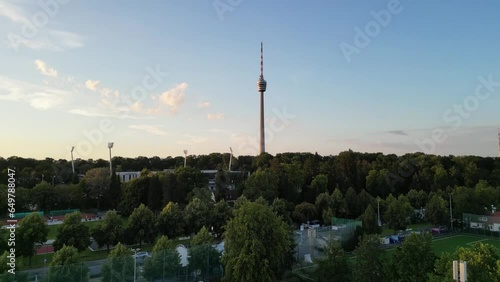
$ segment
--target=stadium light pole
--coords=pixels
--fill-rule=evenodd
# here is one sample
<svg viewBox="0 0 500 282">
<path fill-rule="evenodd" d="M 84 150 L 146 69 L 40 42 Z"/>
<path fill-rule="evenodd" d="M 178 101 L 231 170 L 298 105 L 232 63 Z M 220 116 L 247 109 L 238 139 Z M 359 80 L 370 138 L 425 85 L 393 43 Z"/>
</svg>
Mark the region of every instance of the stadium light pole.
<svg viewBox="0 0 500 282">
<path fill-rule="evenodd" d="M 73 174 L 75 174 L 74 160 L 73 157 L 74 146 L 73 146 L 70 152 L 71 152 L 72 169 Z"/>
<path fill-rule="evenodd" d="M 184 168 L 186 168 L 187 162 L 187 155 L 188 151 L 186 150 L 183 151 L 185 156 L 184 161 Z"/>
<path fill-rule="evenodd" d="M 108 142 L 109 155 L 110 159 L 110 177 L 112 174 L 112 159 L 111 150 L 113 147 L 114 143 L 112 142 Z"/>
<path fill-rule="evenodd" d="M 233 151 L 231 147 L 230 148 L 230 153 L 229 168 L 229 172 L 231 172 L 231 168 L 232 160 Z"/>
</svg>

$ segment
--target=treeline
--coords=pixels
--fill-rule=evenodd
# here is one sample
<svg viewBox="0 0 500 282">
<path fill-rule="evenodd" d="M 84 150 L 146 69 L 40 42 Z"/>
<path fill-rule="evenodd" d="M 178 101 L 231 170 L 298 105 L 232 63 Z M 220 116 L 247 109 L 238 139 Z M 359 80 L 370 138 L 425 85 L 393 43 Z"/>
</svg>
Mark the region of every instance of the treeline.
<svg viewBox="0 0 500 282">
<path fill-rule="evenodd" d="M 183 160 L 179 158 L 171 167 L 160 167 L 161 159 L 136 158 L 135 166 L 150 164 L 142 169 L 141 177 L 122 184 L 114 173 L 112 178 L 105 161 L 100 160 L 91 163 L 104 167 L 89 168 L 81 180 L 63 184 L 55 181 L 57 175 L 52 179 L 38 180 L 34 187 L 23 187 L 18 179 L 16 194 L 16 211 L 40 210 L 45 211 L 72 208 L 106 210 L 115 209 L 128 216 L 140 203 L 145 205 L 157 214 L 170 202 L 177 203 L 183 211 L 200 191 L 207 190 L 208 178 L 199 170 L 217 167 L 216 186 L 214 193 L 215 202 L 222 200 L 232 202 L 241 195 L 252 201 L 262 196 L 270 205 L 274 203 L 284 219 L 289 222 L 302 223 L 316 219 L 328 224 L 331 217 L 360 218 L 368 212 L 367 218 L 380 207 L 381 220 L 395 230 L 402 229 L 410 223 L 407 218 L 414 222 L 422 220 L 422 215 L 414 210 L 425 210 L 425 220 L 436 225 L 449 223 L 449 200 L 452 200 L 453 218 L 461 219 L 463 212 L 481 214 L 500 203 L 499 177 L 500 173 L 500 160 L 495 158 L 439 156 L 418 153 L 401 156 L 377 154 L 366 154 L 347 151 L 335 156 L 322 157 L 316 154 L 286 153 L 274 156 L 263 154 L 257 157 L 242 156 L 233 161 L 232 171 L 240 169 L 240 173 L 228 175 L 226 165 L 229 155 L 211 154 L 207 156 L 190 157 L 187 168 L 183 168 Z M 70 164 L 48 159 L 36 161 L 12 157 L 2 161 L 6 166 L 3 170 L 16 165 L 17 172 L 16 177 L 27 171 L 49 170 L 53 173 L 71 170 Z M 177 166 L 173 172 L 160 172 L 166 168 L 171 168 Z M 0 185 L 0 193 L 6 193 L 6 185 Z M 20 167 L 24 163 L 31 163 L 31 167 Z M 207 201 L 212 201 L 212 196 L 207 192 Z M 0 206 L 3 213 L 8 209 Z M 122 165 L 112 160 L 117 167 Z"/>
</svg>

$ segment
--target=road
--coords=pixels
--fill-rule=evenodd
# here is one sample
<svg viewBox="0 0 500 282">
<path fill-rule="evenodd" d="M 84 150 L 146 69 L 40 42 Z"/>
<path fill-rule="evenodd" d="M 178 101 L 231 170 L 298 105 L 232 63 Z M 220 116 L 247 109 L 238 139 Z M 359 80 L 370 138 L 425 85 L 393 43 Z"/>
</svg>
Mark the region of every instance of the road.
<svg viewBox="0 0 500 282">
<path fill-rule="evenodd" d="M 103 259 L 101 260 L 97 260 L 85 262 L 89 269 L 89 273 L 91 276 L 100 274 L 101 270 L 101 265 L 107 262 L 107 259 Z M 34 269 L 23 271 L 21 272 L 25 273 L 29 273 L 29 281 L 35 281 L 35 277 L 37 276 L 39 281 L 43 280 L 41 278 L 45 275 L 46 269 L 47 268 L 37 268 L 39 269 Z"/>
</svg>

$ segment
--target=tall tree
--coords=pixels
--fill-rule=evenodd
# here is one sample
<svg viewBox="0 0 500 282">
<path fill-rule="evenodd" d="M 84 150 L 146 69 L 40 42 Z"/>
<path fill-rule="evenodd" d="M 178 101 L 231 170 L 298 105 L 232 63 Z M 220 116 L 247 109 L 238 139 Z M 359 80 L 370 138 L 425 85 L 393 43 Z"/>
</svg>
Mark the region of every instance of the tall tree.
<svg viewBox="0 0 500 282">
<path fill-rule="evenodd" d="M 81 216 L 78 212 L 74 212 L 66 215 L 64 221 L 58 228 L 58 233 L 56 239 L 53 244 L 54 250 L 56 251 L 60 249 L 65 245 L 75 247 L 78 251 L 82 251 L 86 249 L 90 244 L 90 231 L 88 226 L 84 224 L 81 220 Z"/>
<path fill-rule="evenodd" d="M 365 211 L 361 216 L 362 226 L 363 229 L 366 234 L 380 234 L 382 230 L 382 229 L 378 224 L 377 214 L 375 212 L 372 206 L 370 205 L 369 204 Z"/>
<path fill-rule="evenodd" d="M 261 196 L 269 202 L 272 202 L 278 195 L 277 177 L 269 170 L 261 170 L 259 169 L 246 180 L 244 184 L 244 189 L 243 193 L 247 198 L 251 200 L 255 200 Z"/>
<path fill-rule="evenodd" d="M 97 243 L 99 247 L 106 245 L 108 253 L 110 245 L 114 245 L 118 243 L 123 234 L 124 230 L 121 217 L 117 213 L 116 211 L 112 210 L 113 211 L 108 211 L 104 217 L 102 222 L 93 229 L 91 233 L 94 239 Z"/>
<path fill-rule="evenodd" d="M 225 238 L 225 252 L 222 259 L 226 271 L 222 281 L 273 281 L 281 276 L 282 272 L 291 267 L 290 262 L 286 257 L 290 255 L 289 251 L 292 247 L 289 240 L 290 232 L 285 223 L 273 212 L 269 206 L 263 205 L 253 202 L 247 202 L 234 211 L 235 217 L 229 221 L 226 227 Z"/>
<path fill-rule="evenodd" d="M 113 250 L 109 254 L 107 262 L 102 265 L 101 269 L 102 277 L 102 282 L 108 282 L 117 281 L 130 282 L 135 281 L 134 272 L 134 259 L 131 254 L 130 250 L 120 243 L 118 243 Z"/>
<path fill-rule="evenodd" d="M 317 260 L 318 269 L 316 270 L 319 282 L 344 282 L 351 281 L 351 271 L 349 267 L 347 254 L 342 248 L 336 241 L 333 240 L 332 239 L 324 250 L 324 257 Z"/>
<path fill-rule="evenodd" d="M 61 282 L 74 281 L 80 281 L 84 282 L 89 281 L 89 269 L 84 263 L 80 261 L 78 251 L 75 247 L 71 246 L 65 246 L 65 245 L 55 253 L 49 266 L 47 281 Z"/>
<path fill-rule="evenodd" d="M 207 226 L 211 227 L 211 220 L 213 208 L 213 200 L 206 201 L 208 200 L 203 201 L 197 197 L 193 197 L 185 209 L 184 212 L 186 226 L 185 230 L 190 234 L 196 232 L 196 230 L 200 230 L 203 226 Z"/>
<path fill-rule="evenodd" d="M 135 235 L 135 238 L 141 247 L 143 242 L 151 243 L 154 239 L 154 235 L 156 234 L 154 227 L 155 219 L 152 211 L 143 204 L 135 209 L 130 216 L 129 220 L 129 224 L 128 228 L 131 233 Z"/>
<path fill-rule="evenodd" d="M 435 225 L 445 224 L 449 218 L 448 207 L 446 201 L 442 197 L 437 194 L 434 194 L 428 203 L 425 208 L 425 216 L 426 220 Z"/>
<path fill-rule="evenodd" d="M 214 238 L 208 231 L 205 227 L 202 227 L 198 233 L 193 238 L 191 242 L 192 246 L 189 252 L 189 267 L 192 269 L 200 269 L 202 277 L 208 277 L 212 271 L 212 269 L 220 265 L 220 259 L 221 255 L 212 245 Z"/>
<path fill-rule="evenodd" d="M 31 259 L 36 253 L 36 247 L 46 242 L 48 233 L 48 227 L 43 218 L 37 213 L 32 213 L 24 218 L 19 224 L 19 226 L 16 231 L 17 235 L 16 239 L 17 241 L 16 247 L 20 255 L 25 256 L 29 258 L 29 264 L 31 267 Z"/>
<path fill-rule="evenodd" d="M 177 276 L 181 269 L 180 256 L 178 252 L 176 251 L 174 241 L 169 240 L 167 236 L 161 236 L 154 245 L 153 250 L 152 257 L 145 260 L 144 265 L 144 275 L 147 279 L 152 281 L 157 278 L 171 278 Z"/>
<path fill-rule="evenodd" d="M 432 249 L 432 239 L 431 235 L 412 234 L 406 238 L 402 245 L 396 248 L 392 259 L 392 273 L 388 274 L 392 277 L 393 281 L 411 282 L 418 281 L 426 281 L 429 274 L 433 272 L 434 263 L 436 258 Z"/>
<path fill-rule="evenodd" d="M 384 274 L 384 264 L 385 260 L 384 255 L 384 251 L 381 249 L 379 240 L 377 236 L 373 235 L 367 235 L 360 241 L 355 251 L 356 259 L 355 258 L 354 269 L 357 271 L 353 271 L 354 280 L 360 282 L 371 282 L 386 281 Z"/>
<path fill-rule="evenodd" d="M 109 189 L 110 185 L 110 180 L 111 180 L 109 168 L 102 167 L 100 168 L 95 168 L 90 170 L 86 173 L 84 178 L 87 185 L 88 193 L 89 197 L 95 201 L 99 211 L 100 207 L 101 201 L 106 194 Z"/>
<path fill-rule="evenodd" d="M 169 238 L 175 238 L 182 235 L 185 225 L 183 212 L 182 211 L 177 203 L 169 202 L 163 209 L 160 213 L 157 219 L 156 224 L 156 228 L 159 230 L 160 234 L 165 235 Z"/>
<path fill-rule="evenodd" d="M 399 198 L 391 201 L 388 205 L 387 210 L 384 216 L 385 220 L 390 228 L 396 231 L 399 230 L 404 230 L 408 226 L 410 217 L 414 211 L 410 204 L 405 197 L 400 196 Z"/>
</svg>

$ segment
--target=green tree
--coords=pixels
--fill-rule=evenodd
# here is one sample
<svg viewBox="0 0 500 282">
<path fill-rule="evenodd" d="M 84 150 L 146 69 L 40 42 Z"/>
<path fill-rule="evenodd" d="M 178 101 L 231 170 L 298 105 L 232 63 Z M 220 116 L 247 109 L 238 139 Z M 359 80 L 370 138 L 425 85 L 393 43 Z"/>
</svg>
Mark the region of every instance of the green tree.
<svg viewBox="0 0 500 282">
<path fill-rule="evenodd" d="M 316 216 L 316 208 L 313 204 L 305 202 L 304 202 L 300 204 L 299 204 L 295 207 L 295 211 L 293 213 L 293 218 L 299 223 L 305 223 L 314 220 Z"/>
<path fill-rule="evenodd" d="M 476 243 L 471 247 L 459 247 L 454 254 L 443 254 L 436 262 L 436 273 L 433 278 L 436 281 L 452 280 L 452 266 L 453 260 L 463 261 L 467 261 L 467 281 L 476 282 L 496 282 L 500 281 L 500 255 L 494 246 L 492 245 L 480 243 Z"/>
<path fill-rule="evenodd" d="M 357 247 L 355 251 L 356 259 L 355 258 L 354 269 L 357 271 L 353 271 L 354 280 L 358 282 L 371 282 L 386 281 L 384 277 L 384 251 L 381 249 L 379 240 L 377 236 L 373 235 L 367 235 L 362 238 Z"/>
<path fill-rule="evenodd" d="M 449 216 L 447 204 L 445 200 L 441 196 L 434 194 L 429 201 L 425 208 L 425 217 L 427 221 L 435 225 L 439 225 L 447 222 Z"/>
<path fill-rule="evenodd" d="M 185 209 L 184 213 L 186 225 L 186 231 L 190 234 L 195 232 L 200 229 L 204 226 L 211 226 L 211 218 L 214 204 L 212 200 L 207 201 L 207 200 L 204 201 L 197 197 L 193 197 Z"/>
<path fill-rule="evenodd" d="M 333 205 L 333 200 L 331 196 L 328 192 L 325 192 L 318 195 L 315 201 L 315 205 L 317 212 L 318 215 L 323 215 L 323 212 L 329 208 L 331 208 Z M 326 224 L 329 222 L 323 222 Z"/>
<path fill-rule="evenodd" d="M 316 260 L 318 267 L 316 271 L 318 277 L 318 281 L 323 282 L 342 282 L 351 281 L 351 271 L 349 267 L 347 254 L 342 248 L 336 241 L 333 240 L 332 239 L 324 250 L 324 257 Z"/>
<path fill-rule="evenodd" d="M 58 233 L 55 241 L 53 244 L 54 250 L 56 251 L 60 249 L 65 245 L 75 247 L 78 251 L 82 251 L 86 249 L 90 244 L 90 234 L 89 227 L 84 224 L 81 220 L 81 216 L 78 212 L 74 212 L 66 215 L 64 221 L 58 228 Z"/>
<path fill-rule="evenodd" d="M 146 279 L 153 280 L 160 277 L 164 278 L 168 278 L 173 277 L 181 270 L 180 256 L 176 250 L 175 245 L 173 241 L 169 240 L 167 236 L 161 236 L 157 241 L 153 249 L 152 257 L 145 260 L 144 265 L 144 275 Z"/>
<path fill-rule="evenodd" d="M 405 240 L 402 245 L 396 248 L 392 259 L 392 271 L 389 275 L 391 276 L 393 281 L 412 282 L 427 281 L 428 275 L 432 273 L 435 260 L 435 256 L 432 247 L 432 236 L 430 235 L 410 234 Z"/>
<path fill-rule="evenodd" d="M 53 200 L 57 198 L 57 195 L 54 187 L 48 183 L 44 181 L 38 184 L 33 188 L 32 195 L 33 204 L 35 204 L 38 208 L 38 210 L 41 210 L 47 213 L 55 206 L 56 202 Z"/>
<path fill-rule="evenodd" d="M 37 245 L 41 245 L 47 241 L 48 227 L 43 218 L 37 213 L 32 213 L 24 218 L 19 224 L 19 226 L 16 231 L 17 234 L 16 239 L 16 251 L 22 256 L 29 257 L 29 264 L 31 267 L 31 259 L 36 253 L 36 249 Z"/>
<path fill-rule="evenodd" d="M 414 211 L 410 204 L 405 197 L 401 196 L 397 199 L 391 200 L 388 205 L 387 210 L 384 216 L 385 220 L 390 228 L 396 231 L 399 230 L 404 230 L 408 226 L 410 217 Z"/>
<path fill-rule="evenodd" d="M 284 220 L 284 222 L 291 224 L 292 222 L 291 216 L 290 205 L 293 209 L 293 203 L 289 202 L 288 202 L 284 199 L 280 198 L 276 198 L 272 203 L 271 206 L 272 210 L 279 216 Z"/>
<path fill-rule="evenodd" d="M 102 265 L 101 269 L 102 277 L 102 282 L 108 282 L 117 281 L 130 282 L 135 281 L 134 276 L 134 259 L 131 254 L 131 251 L 124 246 L 119 242 L 115 247 L 110 253 L 108 257 L 108 261 Z"/>
<path fill-rule="evenodd" d="M 259 169 L 248 178 L 244 183 L 244 189 L 243 194 L 250 200 L 255 200 L 261 196 L 269 202 L 272 202 L 278 195 L 278 190 L 277 177 L 269 170 L 263 170 Z"/>
<path fill-rule="evenodd" d="M 182 211 L 177 203 L 169 202 L 163 209 L 160 213 L 157 219 L 156 224 L 156 228 L 159 230 L 160 234 L 165 235 L 169 238 L 175 238 L 183 234 L 184 227 L 185 223 L 184 222 L 184 216 Z"/>
<path fill-rule="evenodd" d="M 269 206 L 263 205 L 253 202 L 247 202 L 234 211 L 235 217 L 229 221 L 226 227 L 225 238 L 225 253 L 222 259 L 226 271 L 222 281 L 273 281 L 279 277 L 283 272 L 291 267 L 290 262 L 294 259 L 286 258 L 292 254 L 290 250 L 292 247 L 289 240 L 291 233 L 287 226 L 272 210 Z"/>
<path fill-rule="evenodd" d="M 65 245 L 57 251 L 54 255 L 51 262 L 49 267 L 47 281 L 61 282 L 74 281 L 89 281 L 88 274 L 89 271 L 87 266 L 82 262 L 80 260 L 78 252 L 76 248 L 72 246 L 67 246 Z"/>
<path fill-rule="evenodd" d="M 100 208 L 100 204 L 102 199 L 108 192 L 110 185 L 111 181 L 110 172 L 109 168 L 103 167 L 95 168 L 88 171 L 87 172 L 84 177 L 89 197 L 96 202 L 98 211 Z"/>
<path fill-rule="evenodd" d="M 107 212 L 103 219 L 103 221 L 92 230 L 92 236 L 100 248 L 105 244 L 109 253 L 109 246 L 117 244 L 123 234 L 124 230 L 121 217 L 117 213 L 117 212 L 113 210 Z"/>
<path fill-rule="evenodd" d="M 345 202 L 341 191 L 338 188 L 333 191 L 331 196 L 332 202 L 332 208 L 333 214 L 337 217 L 343 217 L 347 215 L 347 210 Z"/>
<path fill-rule="evenodd" d="M 378 224 L 377 214 L 375 214 L 375 212 L 372 206 L 370 205 L 369 204 L 365 211 L 361 216 L 362 226 L 363 229 L 366 234 L 380 234 L 382 230 L 382 229 Z"/>
<path fill-rule="evenodd" d="M 192 246 L 189 250 L 189 266 L 191 270 L 200 269 L 202 277 L 207 277 L 213 271 L 211 270 L 220 265 L 220 259 L 221 255 L 212 245 L 214 238 L 208 231 L 205 227 L 202 227 L 198 233 L 194 236 L 191 242 Z"/>
<path fill-rule="evenodd" d="M 155 227 L 155 219 L 152 211 L 143 204 L 139 205 L 132 213 L 129 218 L 129 223 L 128 230 L 132 233 L 141 247 L 143 242 L 151 243 L 154 239 L 154 235 L 156 234 L 154 227 Z"/>
<path fill-rule="evenodd" d="M 231 216 L 231 210 L 228 204 L 223 200 L 221 200 L 214 206 L 212 214 L 211 219 L 213 230 L 214 235 L 219 239 L 222 235 L 224 231 L 224 227 Z"/>
</svg>

